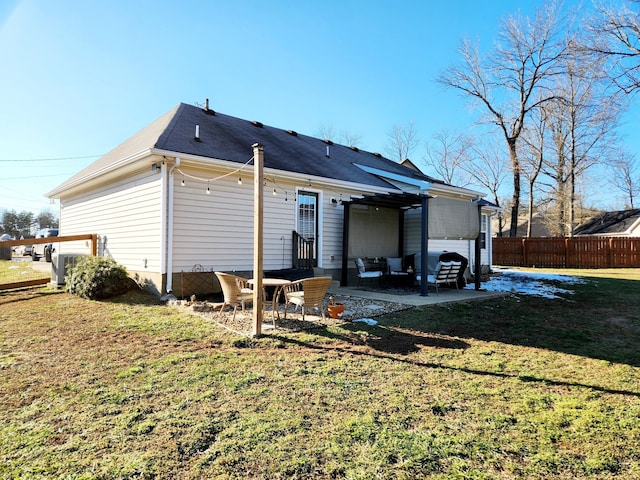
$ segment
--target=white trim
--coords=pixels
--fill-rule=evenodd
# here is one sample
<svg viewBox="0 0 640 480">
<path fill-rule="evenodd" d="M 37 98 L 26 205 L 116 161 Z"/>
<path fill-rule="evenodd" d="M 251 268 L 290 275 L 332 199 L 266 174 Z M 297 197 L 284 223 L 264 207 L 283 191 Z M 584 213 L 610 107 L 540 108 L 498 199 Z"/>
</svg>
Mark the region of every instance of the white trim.
<svg viewBox="0 0 640 480">
<path fill-rule="evenodd" d="M 324 191 L 313 187 L 296 186 L 295 191 L 295 198 L 298 199 L 300 191 L 312 193 L 317 195 L 316 213 L 318 222 L 316 236 L 316 245 L 317 251 L 316 253 L 318 268 L 323 268 L 323 251 L 324 235 L 323 231 L 324 225 Z M 298 225 L 299 215 L 298 200 L 296 200 L 295 217 L 295 228 L 297 229 Z"/>
</svg>

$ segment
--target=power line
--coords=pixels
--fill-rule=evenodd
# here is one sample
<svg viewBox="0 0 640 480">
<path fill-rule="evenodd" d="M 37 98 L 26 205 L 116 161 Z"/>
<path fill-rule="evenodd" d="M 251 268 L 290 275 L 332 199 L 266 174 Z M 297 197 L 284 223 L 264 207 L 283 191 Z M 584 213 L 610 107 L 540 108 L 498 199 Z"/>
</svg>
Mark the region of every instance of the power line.
<svg viewBox="0 0 640 480">
<path fill-rule="evenodd" d="M 24 159 L 0 159 L 0 162 L 31 162 L 54 161 L 61 161 L 68 160 L 83 159 L 94 158 L 102 156 L 103 154 L 98 155 L 82 156 L 72 157 L 68 157 L 46 158 Z"/>
<path fill-rule="evenodd" d="M 63 176 L 71 176 L 75 173 L 58 173 L 56 174 L 35 176 L 31 175 L 24 177 L 3 177 L 0 181 L 5 180 L 22 180 L 40 178 L 49 178 Z"/>
</svg>

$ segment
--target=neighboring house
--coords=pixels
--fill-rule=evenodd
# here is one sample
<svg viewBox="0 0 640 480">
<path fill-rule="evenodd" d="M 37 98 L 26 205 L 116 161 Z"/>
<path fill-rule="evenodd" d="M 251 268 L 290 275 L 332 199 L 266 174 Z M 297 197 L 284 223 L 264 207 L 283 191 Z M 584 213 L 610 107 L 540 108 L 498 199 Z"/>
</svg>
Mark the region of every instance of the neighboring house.
<svg viewBox="0 0 640 480">
<path fill-rule="evenodd" d="M 553 237 L 548 225 L 548 220 L 543 217 L 540 213 L 534 213 L 532 217 L 531 229 L 531 233 L 530 237 L 534 238 L 549 237 Z M 497 216 L 492 219 L 492 228 L 494 235 L 504 237 L 509 237 L 510 235 L 509 219 L 503 213 L 502 218 L 502 234 L 499 233 L 498 220 Z M 528 216 L 520 216 L 518 220 L 518 224 L 515 237 L 527 237 L 529 223 Z"/>
<path fill-rule="evenodd" d="M 608 236 L 621 236 L 636 237 L 640 236 L 640 209 L 632 209 L 630 210 L 603 212 L 597 215 L 588 221 L 578 226 L 574 231 L 574 235 L 579 236 L 591 235 Z"/>
<path fill-rule="evenodd" d="M 216 290 L 211 270 L 242 272 L 251 275 L 253 264 L 253 148 L 256 143 L 264 147 L 264 240 L 263 263 L 265 271 L 295 267 L 299 250 L 298 235 L 310 241 L 313 267 L 342 281 L 355 276 L 355 257 L 388 257 L 428 250 L 457 251 L 475 265 L 474 252 L 480 251 L 480 264 L 489 265 L 491 256 L 490 217 L 496 210 L 492 204 L 481 200 L 481 193 L 447 184 L 373 153 L 223 114 L 204 108 L 180 104 L 46 195 L 60 200 L 60 230 L 62 235 L 97 233 L 100 237 L 100 254 L 113 256 L 140 283 L 157 293 Z M 82 251 L 83 243 L 60 245 L 62 253 Z M 422 215 L 422 205 L 428 205 L 428 215 Z M 477 250 L 475 239 L 480 236 L 482 245 Z M 199 277 L 201 285 L 196 289 L 194 277 Z"/>
</svg>

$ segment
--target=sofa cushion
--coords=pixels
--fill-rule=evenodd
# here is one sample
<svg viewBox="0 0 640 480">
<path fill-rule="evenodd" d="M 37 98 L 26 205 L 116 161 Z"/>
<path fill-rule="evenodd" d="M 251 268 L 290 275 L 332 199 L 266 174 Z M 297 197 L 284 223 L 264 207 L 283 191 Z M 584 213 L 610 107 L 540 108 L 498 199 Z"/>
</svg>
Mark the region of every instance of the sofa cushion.
<svg viewBox="0 0 640 480">
<path fill-rule="evenodd" d="M 387 265 L 389 273 L 396 272 L 400 272 L 404 270 L 403 267 L 403 259 L 400 257 L 388 257 L 386 260 Z"/>
</svg>

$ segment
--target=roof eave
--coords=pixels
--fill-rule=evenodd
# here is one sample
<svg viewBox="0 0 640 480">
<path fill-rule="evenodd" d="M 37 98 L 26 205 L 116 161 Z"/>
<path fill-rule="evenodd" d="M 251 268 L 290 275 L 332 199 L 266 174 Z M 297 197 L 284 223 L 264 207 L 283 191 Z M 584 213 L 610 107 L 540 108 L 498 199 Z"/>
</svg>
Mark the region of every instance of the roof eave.
<svg viewBox="0 0 640 480">
<path fill-rule="evenodd" d="M 110 176 L 114 172 L 119 171 L 124 168 L 152 155 L 153 151 L 148 148 L 128 156 L 101 169 L 91 171 L 90 173 L 73 178 L 68 182 L 62 184 L 44 195 L 48 198 L 59 198 L 61 194 L 81 186 L 85 186 L 87 183 Z"/>
<path fill-rule="evenodd" d="M 320 185 L 374 193 L 382 193 L 392 191 L 397 193 L 403 190 L 399 188 L 389 188 L 367 184 L 342 180 L 329 177 L 325 177 L 265 167 L 264 172 L 264 177 L 277 177 L 277 180 L 316 184 Z M 236 161 L 226 160 L 154 148 L 151 153 L 158 156 L 173 157 L 179 157 L 183 166 L 186 164 L 192 164 L 193 166 L 210 165 L 215 162 L 217 166 L 223 166 L 234 170 L 240 168 L 240 164 Z M 253 168 L 249 166 L 248 169 Z"/>
</svg>

